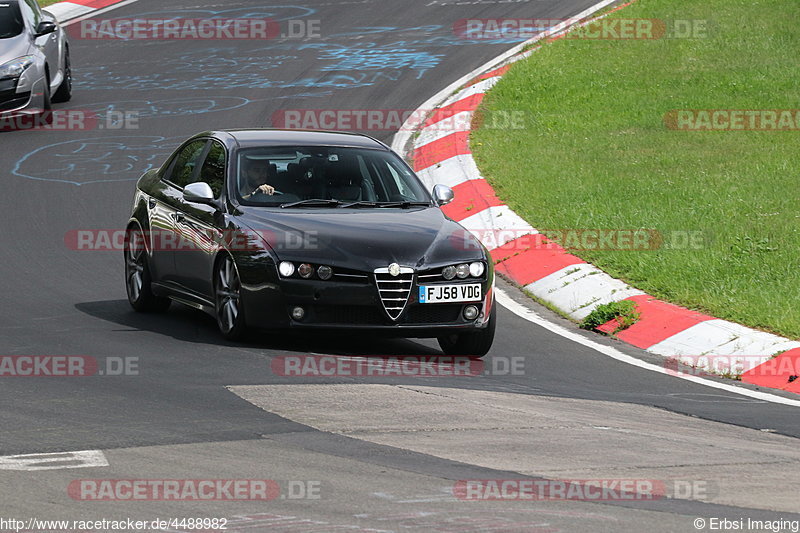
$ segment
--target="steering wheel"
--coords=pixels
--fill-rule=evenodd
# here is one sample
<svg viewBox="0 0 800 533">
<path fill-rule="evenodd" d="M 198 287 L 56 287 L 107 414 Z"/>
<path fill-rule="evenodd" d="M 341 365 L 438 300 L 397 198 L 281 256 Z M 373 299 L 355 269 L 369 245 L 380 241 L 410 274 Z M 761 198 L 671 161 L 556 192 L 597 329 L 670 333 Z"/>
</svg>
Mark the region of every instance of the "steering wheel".
<svg viewBox="0 0 800 533">
<path fill-rule="evenodd" d="M 257 190 L 252 193 L 251 196 L 266 196 L 279 195 L 283 195 L 286 193 L 276 190 L 278 189 L 274 189 L 272 195 L 269 195 L 257 189 Z"/>
</svg>

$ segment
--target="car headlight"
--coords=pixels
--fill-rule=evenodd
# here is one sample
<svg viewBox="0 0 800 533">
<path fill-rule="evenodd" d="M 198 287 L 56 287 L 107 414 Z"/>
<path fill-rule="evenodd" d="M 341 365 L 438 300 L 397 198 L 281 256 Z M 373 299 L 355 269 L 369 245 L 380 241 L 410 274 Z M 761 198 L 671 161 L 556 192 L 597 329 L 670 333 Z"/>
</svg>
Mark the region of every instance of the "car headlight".
<svg viewBox="0 0 800 533">
<path fill-rule="evenodd" d="M 485 269 L 483 262 L 474 262 L 470 264 L 469 269 L 470 275 L 477 278 L 481 277 L 484 273 Z"/>
<path fill-rule="evenodd" d="M 7 78 L 13 78 L 20 77 L 25 70 L 33 64 L 34 60 L 33 56 L 23 56 L 0 65 L 0 79 Z"/>
<path fill-rule="evenodd" d="M 322 265 L 318 267 L 317 272 L 318 277 L 323 280 L 328 280 L 332 277 L 333 271 L 329 266 Z"/>
<path fill-rule="evenodd" d="M 441 274 L 444 279 L 448 281 L 455 279 L 456 277 L 460 279 L 465 279 L 469 277 L 480 278 L 484 275 L 486 268 L 484 263 L 480 261 L 476 261 L 471 263 L 466 263 L 444 267 Z"/>
<path fill-rule="evenodd" d="M 295 271 L 295 267 L 293 263 L 286 261 L 280 263 L 279 270 L 280 274 L 284 277 L 291 277 Z"/>
<path fill-rule="evenodd" d="M 332 279 L 333 275 L 333 271 L 332 267 L 325 265 L 315 265 L 307 263 L 302 263 L 298 265 L 289 261 L 281 261 L 278 266 L 278 270 L 282 278 L 292 278 L 296 273 L 302 278 L 307 280 L 313 278 L 315 271 L 318 278 L 324 281 Z"/>
<path fill-rule="evenodd" d="M 312 276 L 314 271 L 313 267 L 310 264 L 304 263 L 298 267 L 298 272 L 301 277 L 307 279 Z"/>
</svg>

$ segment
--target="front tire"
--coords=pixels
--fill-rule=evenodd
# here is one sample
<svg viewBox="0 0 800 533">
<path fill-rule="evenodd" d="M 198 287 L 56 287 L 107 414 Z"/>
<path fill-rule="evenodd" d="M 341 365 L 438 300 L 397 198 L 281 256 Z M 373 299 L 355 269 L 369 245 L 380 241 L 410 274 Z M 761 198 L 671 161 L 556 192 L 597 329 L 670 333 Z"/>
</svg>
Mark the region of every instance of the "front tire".
<svg viewBox="0 0 800 533">
<path fill-rule="evenodd" d="M 45 78 L 43 93 L 43 108 L 39 111 L 43 118 L 43 122 L 48 125 L 52 124 L 53 122 L 52 101 L 50 87 L 50 79 L 49 72 L 47 72 Z"/>
<path fill-rule="evenodd" d="M 496 325 L 496 304 L 494 304 L 490 313 L 489 323 L 485 328 L 475 331 L 442 335 L 437 339 L 442 350 L 446 355 L 483 357 L 489 352 L 494 340 Z"/>
<path fill-rule="evenodd" d="M 70 57 L 69 51 L 67 50 L 65 55 L 64 78 L 56 93 L 52 96 L 52 101 L 58 103 L 62 103 L 70 101 L 72 94 L 72 77 Z"/>
<path fill-rule="evenodd" d="M 154 312 L 165 311 L 171 305 L 171 299 L 160 297 L 153 294 L 151 287 L 151 278 L 143 233 L 139 228 L 133 228 L 126 232 L 124 251 L 126 283 L 126 288 L 129 302 L 133 309 L 139 312 Z"/>
<path fill-rule="evenodd" d="M 242 339 L 246 333 L 246 325 L 243 306 L 241 302 L 241 285 L 237 269 L 231 255 L 225 255 L 217 264 L 214 275 L 215 309 L 215 314 L 220 331 L 226 339 L 237 341 Z"/>
</svg>

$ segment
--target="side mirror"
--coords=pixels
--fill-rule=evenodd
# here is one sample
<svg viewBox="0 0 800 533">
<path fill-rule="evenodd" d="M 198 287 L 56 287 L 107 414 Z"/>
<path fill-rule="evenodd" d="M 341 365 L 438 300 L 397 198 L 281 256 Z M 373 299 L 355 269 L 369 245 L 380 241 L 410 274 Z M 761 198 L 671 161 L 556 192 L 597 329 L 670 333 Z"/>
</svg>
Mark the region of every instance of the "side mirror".
<svg viewBox="0 0 800 533">
<path fill-rule="evenodd" d="M 440 184 L 436 184 L 433 189 L 433 195 L 436 202 L 439 206 L 443 206 L 453 201 L 454 197 L 454 192 L 450 187 Z"/>
<path fill-rule="evenodd" d="M 214 207 L 218 207 L 211 188 L 206 182 L 195 182 L 186 186 L 183 191 L 183 199 L 188 202 L 209 205 Z"/>
<path fill-rule="evenodd" d="M 48 21 L 42 21 L 37 25 L 36 30 L 35 37 L 39 37 L 53 33 L 57 31 L 58 27 L 54 22 Z"/>
</svg>

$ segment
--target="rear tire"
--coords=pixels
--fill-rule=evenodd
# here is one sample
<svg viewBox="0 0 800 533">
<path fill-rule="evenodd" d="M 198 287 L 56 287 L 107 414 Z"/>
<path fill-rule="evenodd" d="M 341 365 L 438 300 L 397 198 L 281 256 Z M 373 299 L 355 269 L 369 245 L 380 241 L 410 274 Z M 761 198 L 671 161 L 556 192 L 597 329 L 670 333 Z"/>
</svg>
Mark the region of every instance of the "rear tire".
<svg viewBox="0 0 800 533">
<path fill-rule="evenodd" d="M 244 313 L 244 308 L 241 302 L 241 285 L 237 269 L 231 255 L 225 255 L 218 262 L 215 268 L 214 273 L 215 314 L 220 331 L 226 339 L 236 341 L 242 340 L 247 332 L 247 328 Z"/>
<path fill-rule="evenodd" d="M 488 325 L 483 329 L 475 331 L 442 335 L 437 339 L 442 350 L 446 355 L 483 357 L 489 352 L 494 340 L 496 325 L 496 303 L 494 303 L 491 311 Z"/>
<path fill-rule="evenodd" d="M 167 310 L 171 303 L 170 299 L 153 295 L 151 287 L 151 278 L 143 234 L 139 228 L 130 228 L 126 233 L 124 250 L 126 283 L 126 289 L 130 305 L 138 312 L 158 312 Z"/>
<path fill-rule="evenodd" d="M 72 94 L 72 77 L 70 57 L 69 51 L 67 50 L 65 55 L 64 78 L 56 93 L 52 96 L 52 101 L 58 103 L 62 103 L 70 101 Z"/>
</svg>

